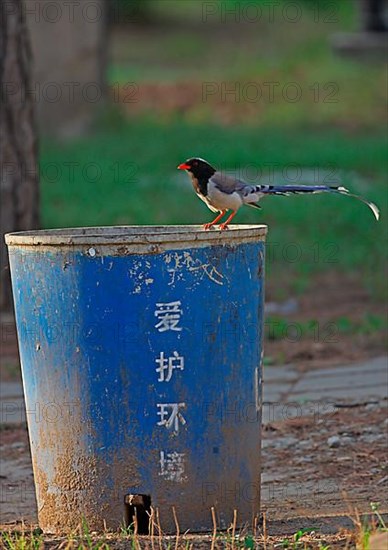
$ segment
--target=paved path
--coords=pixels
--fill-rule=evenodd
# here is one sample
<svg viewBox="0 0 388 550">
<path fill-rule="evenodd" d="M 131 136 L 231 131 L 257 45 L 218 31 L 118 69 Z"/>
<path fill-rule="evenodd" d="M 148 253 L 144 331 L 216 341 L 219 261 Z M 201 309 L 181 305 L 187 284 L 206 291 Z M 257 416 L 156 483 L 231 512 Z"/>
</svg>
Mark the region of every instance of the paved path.
<svg viewBox="0 0 388 550">
<path fill-rule="evenodd" d="M 326 412 L 330 412 L 338 406 L 377 402 L 388 398 L 388 357 L 385 356 L 354 364 L 314 370 L 303 373 L 298 372 L 292 365 L 284 366 L 264 366 L 263 417 L 264 423 L 291 418 L 296 415 L 301 416 L 305 414 L 322 414 Z M 22 384 L 14 382 L 6 382 L 0 385 L 0 424 L 11 424 L 25 422 L 25 411 Z"/>
<path fill-rule="evenodd" d="M 361 404 L 374 403 L 388 398 L 388 356 L 384 356 L 374 359 L 348 365 L 313 370 L 308 372 L 300 373 L 292 365 L 277 367 L 264 367 L 263 404 L 263 423 L 291 418 L 297 415 L 312 414 L 330 412 L 337 407 Z"/>
<path fill-rule="evenodd" d="M 26 418 L 22 384 L 18 382 L 2 382 L 0 385 L 0 425 L 20 424 L 25 422 Z"/>
</svg>

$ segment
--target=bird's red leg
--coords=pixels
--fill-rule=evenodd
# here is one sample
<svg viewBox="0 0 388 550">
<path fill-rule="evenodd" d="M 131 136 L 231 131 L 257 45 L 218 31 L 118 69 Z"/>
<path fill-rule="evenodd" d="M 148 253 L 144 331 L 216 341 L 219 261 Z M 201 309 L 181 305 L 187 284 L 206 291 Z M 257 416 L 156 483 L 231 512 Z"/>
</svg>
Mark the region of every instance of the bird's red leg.
<svg viewBox="0 0 388 550">
<path fill-rule="evenodd" d="M 213 225 L 214 225 L 223 217 L 226 212 L 226 210 L 222 210 L 221 212 L 212 222 L 204 224 L 203 227 L 206 230 L 210 229 Z"/>
<path fill-rule="evenodd" d="M 233 211 L 232 213 L 227 219 L 224 223 L 220 224 L 220 230 L 225 230 L 230 222 L 234 217 L 237 213 L 237 211 Z"/>
</svg>

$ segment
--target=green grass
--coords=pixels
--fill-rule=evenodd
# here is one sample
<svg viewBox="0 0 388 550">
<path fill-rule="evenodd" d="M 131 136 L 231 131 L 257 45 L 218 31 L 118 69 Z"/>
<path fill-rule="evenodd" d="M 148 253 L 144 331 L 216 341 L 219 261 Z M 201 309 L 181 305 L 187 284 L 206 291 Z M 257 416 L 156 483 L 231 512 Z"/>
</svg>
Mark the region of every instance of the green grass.
<svg viewBox="0 0 388 550">
<path fill-rule="evenodd" d="M 387 200 L 385 171 L 387 167 L 385 135 L 378 131 L 367 134 L 354 134 L 328 129 L 297 129 L 291 130 L 189 124 L 181 120 L 168 123 L 142 119 L 126 122 L 110 117 L 103 127 L 91 136 L 66 143 L 43 142 L 41 156 L 42 194 L 42 218 L 44 227 L 59 227 L 128 224 L 170 224 L 203 223 L 212 219 L 212 214 L 196 196 L 186 175 L 176 170 L 177 164 L 192 155 L 202 156 L 218 167 L 249 177 L 259 169 L 268 170 L 263 164 L 268 163 L 278 170 L 293 163 L 305 167 L 320 167 L 322 177 L 329 172 L 324 167 L 336 167 L 335 177 L 354 191 L 377 203 L 381 209 L 381 221 L 377 223 L 368 208 L 354 199 L 341 196 L 324 195 L 288 197 L 270 197 L 262 201 L 262 211 L 242 207 L 236 219 L 237 223 L 265 223 L 269 225 L 268 242 L 272 252 L 267 261 L 268 277 L 289 274 L 296 291 L 303 291 L 311 274 L 328 269 L 360 271 L 373 291 L 382 292 L 385 286 L 382 271 L 385 265 L 387 245 L 386 230 Z"/>
<path fill-rule="evenodd" d="M 0 539 L 1 547 L 5 550 L 41 550 L 44 545 L 43 537 L 39 534 L 32 531 L 27 533 L 23 532 L 7 533 L 6 532 L 0 533 Z"/>
<path fill-rule="evenodd" d="M 21 530 L 15 531 L 0 531 L 0 547 L 5 550 L 42 550 L 46 548 L 73 550 L 116 550 L 131 548 L 135 550 L 144 550 L 155 547 L 180 550 L 188 550 L 196 547 L 198 542 L 200 547 L 206 545 L 210 546 L 209 536 L 194 535 L 194 538 L 186 538 L 187 533 L 174 537 L 161 534 L 160 525 L 156 524 L 156 533 L 146 536 L 139 536 L 129 528 L 121 528 L 120 532 L 113 532 L 105 531 L 101 533 L 91 532 L 86 521 L 82 519 L 78 530 L 64 537 L 45 536 L 40 528 L 26 527 L 22 523 Z M 236 527 L 236 511 L 234 521 L 226 531 L 213 530 L 211 541 L 211 546 L 217 548 L 221 546 L 227 550 L 240 549 L 269 548 L 270 544 L 265 527 L 262 532 L 257 533 L 255 527 L 253 535 L 245 527 L 241 530 Z M 371 537 L 379 533 L 387 532 L 387 527 L 380 510 L 380 502 L 370 502 L 372 515 L 367 518 L 361 518 L 356 508 L 352 513 L 351 518 L 355 527 L 353 537 L 348 533 L 348 543 L 354 536 L 357 550 L 369 550 Z M 291 538 L 286 536 L 273 547 L 294 550 L 330 550 L 331 546 L 321 541 L 306 540 L 305 536 L 313 536 L 319 533 L 319 527 L 315 526 L 299 528 Z"/>
</svg>

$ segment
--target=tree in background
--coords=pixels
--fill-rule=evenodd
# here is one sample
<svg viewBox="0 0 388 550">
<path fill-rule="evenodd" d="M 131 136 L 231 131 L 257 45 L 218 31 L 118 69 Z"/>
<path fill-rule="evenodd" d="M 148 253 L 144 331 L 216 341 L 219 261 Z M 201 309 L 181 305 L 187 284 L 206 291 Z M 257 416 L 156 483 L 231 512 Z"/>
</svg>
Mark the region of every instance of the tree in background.
<svg viewBox="0 0 388 550">
<path fill-rule="evenodd" d="M 66 0 L 49 1 L 45 0 L 24 0 L 26 4 L 26 20 L 29 32 L 34 62 L 32 77 L 32 87 L 35 92 L 37 110 L 36 114 L 39 134 L 61 139 L 71 139 L 82 135 L 90 131 L 96 117 L 105 105 L 106 91 L 105 77 L 108 46 L 106 22 L 106 0 L 99 0 L 70 2 Z"/>
<path fill-rule="evenodd" d="M 10 309 L 12 303 L 7 251 L 4 242 L 4 233 L 13 231 L 37 228 L 39 224 L 39 183 L 37 157 L 37 137 L 35 125 L 34 104 L 31 96 L 25 92 L 31 88 L 31 67 L 32 63 L 29 36 L 24 16 L 23 0 L 8 0 L 0 4 L 0 84 L 1 102 L 0 125 L 0 176 L 0 224 L 1 232 L 0 255 L 0 303 L 2 311 Z"/>
</svg>

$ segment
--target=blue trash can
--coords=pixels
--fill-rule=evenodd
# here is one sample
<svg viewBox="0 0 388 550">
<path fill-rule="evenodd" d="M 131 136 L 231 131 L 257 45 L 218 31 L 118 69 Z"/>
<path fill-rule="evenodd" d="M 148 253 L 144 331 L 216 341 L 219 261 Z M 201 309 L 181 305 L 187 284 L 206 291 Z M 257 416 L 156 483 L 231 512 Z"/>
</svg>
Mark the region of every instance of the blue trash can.
<svg viewBox="0 0 388 550">
<path fill-rule="evenodd" d="M 135 522 L 139 533 L 147 533 L 150 514 L 167 534 L 175 531 L 174 510 L 182 531 L 196 532 L 212 529 L 212 506 L 220 529 L 229 526 L 237 509 L 237 525 L 252 524 L 260 509 L 261 359 L 262 355 L 265 225 L 240 225 L 223 232 L 202 230 L 199 226 L 75 228 L 7 234 L 29 432 L 40 526 L 45 532 L 67 533 L 85 521 L 91 530 L 113 529 Z"/>
</svg>

